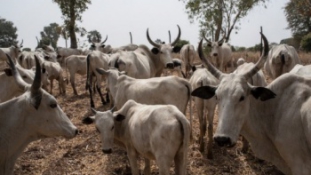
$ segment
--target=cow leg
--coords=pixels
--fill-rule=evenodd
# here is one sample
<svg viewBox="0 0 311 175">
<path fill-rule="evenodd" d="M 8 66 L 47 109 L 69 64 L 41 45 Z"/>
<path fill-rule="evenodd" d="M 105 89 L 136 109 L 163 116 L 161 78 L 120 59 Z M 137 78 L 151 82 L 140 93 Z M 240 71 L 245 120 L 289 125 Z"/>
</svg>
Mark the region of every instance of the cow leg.
<svg viewBox="0 0 311 175">
<path fill-rule="evenodd" d="M 106 102 L 109 103 L 110 103 L 110 93 L 107 87 L 106 90 Z"/>
<path fill-rule="evenodd" d="M 70 76 L 70 82 L 74 92 L 74 95 L 78 95 L 75 85 L 75 75 L 71 75 L 73 76 Z"/>
<path fill-rule="evenodd" d="M 90 81 L 88 87 L 90 98 L 90 102 L 91 108 L 95 108 L 94 102 L 93 99 L 92 84 L 93 86 L 92 81 L 92 76 L 90 76 L 89 81 Z"/>
<path fill-rule="evenodd" d="M 156 154 L 156 161 L 159 168 L 159 175 L 169 175 L 169 170 L 172 159 L 171 158 L 170 160 L 168 156 L 164 156 L 163 154 L 158 156 Z"/>
<path fill-rule="evenodd" d="M 203 100 L 196 97 L 195 98 L 195 105 L 197 109 L 197 114 L 199 119 L 200 129 L 199 142 L 200 146 L 199 148 L 200 152 L 204 152 L 204 139 L 203 139 L 206 132 L 206 120 L 204 115 L 203 114 L 203 107 L 204 103 Z"/>
<path fill-rule="evenodd" d="M 213 123 L 214 115 L 217 102 L 213 99 L 211 99 L 208 101 L 203 102 L 208 104 L 206 104 L 207 109 L 208 127 L 208 139 L 207 154 L 207 158 L 209 159 L 213 159 L 213 154 L 212 150 L 213 142 Z"/>
<path fill-rule="evenodd" d="M 106 103 L 106 102 L 103 96 L 99 85 L 97 83 L 96 87 L 101 99 L 103 105 L 107 104 Z"/>
<path fill-rule="evenodd" d="M 130 164 L 131 167 L 131 171 L 132 175 L 139 175 L 139 169 L 137 163 L 138 157 L 136 151 L 131 149 L 127 149 L 127 154 Z"/>
<path fill-rule="evenodd" d="M 243 142 L 242 150 L 240 150 L 244 153 L 247 153 L 249 148 L 249 143 L 242 135 L 242 144 Z"/>
<path fill-rule="evenodd" d="M 147 158 L 145 158 L 145 164 L 144 171 L 144 175 L 150 175 L 151 173 L 150 164 L 150 160 Z"/>
<path fill-rule="evenodd" d="M 186 173 L 186 166 L 185 162 L 186 162 L 184 154 L 187 154 L 182 151 L 184 150 L 180 148 L 177 152 L 177 153 L 174 158 L 175 168 L 175 174 L 178 175 L 185 175 Z"/>
</svg>

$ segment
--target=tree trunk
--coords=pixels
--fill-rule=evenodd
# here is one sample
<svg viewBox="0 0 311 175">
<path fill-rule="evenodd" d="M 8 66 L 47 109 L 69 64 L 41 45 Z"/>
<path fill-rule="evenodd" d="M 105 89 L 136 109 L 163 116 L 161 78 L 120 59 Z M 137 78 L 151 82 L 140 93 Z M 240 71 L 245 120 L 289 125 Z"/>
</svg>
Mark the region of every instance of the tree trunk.
<svg viewBox="0 0 311 175">
<path fill-rule="evenodd" d="M 74 11 L 75 5 L 75 0 L 71 0 L 70 3 L 70 20 L 68 28 L 69 28 L 69 32 L 71 44 L 71 46 L 69 47 L 73 48 L 77 48 L 77 41 L 75 31 L 75 19 L 76 21 L 75 13 L 75 9 Z"/>
<path fill-rule="evenodd" d="M 223 11 L 222 7 L 223 3 L 223 0 L 218 0 L 218 8 L 217 12 L 218 10 L 217 20 L 214 20 L 217 22 L 216 26 L 215 37 L 215 41 L 218 41 L 220 38 L 220 33 L 222 29 L 223 17 Z"/>
</svg>

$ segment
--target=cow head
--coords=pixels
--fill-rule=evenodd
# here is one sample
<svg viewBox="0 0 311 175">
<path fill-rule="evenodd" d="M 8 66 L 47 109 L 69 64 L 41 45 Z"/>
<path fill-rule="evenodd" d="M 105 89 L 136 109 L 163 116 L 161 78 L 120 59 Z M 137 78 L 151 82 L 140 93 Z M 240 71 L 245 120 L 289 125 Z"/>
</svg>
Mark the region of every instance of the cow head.
<svg viewBox="0 0 311 175">
<path fill-rule="evenodd" d="M 216 87 L 212 86 L 203 86 L 198 88 L 193 91 L 191 95 L 199 97 L 204 99 L 208 99 L 215 96 L 218 101 L 219 116 L 219 120 L 218 125 L 216 131 L 214 135 L 214 140 L 221 146 L 231 146 L 235 145 L 240 133 L 241 129 L 247 118 L 250 112 L 250 101 L 256 99 L 263 101 L 268 100 L 275 97 L 275 94 L 270 90 L 264 87 L 260 87 L 252 86 L 246 81 L 258 72 L 263 65 L 266 60 L 267 55 L 269 50 L 268 42 L 265 36 L 261 32 L 261 35 L 264 41 L 264 51 L 261 56 L 261 57 L 254 67 L 247 72 L 243 74 L 224 74 L 211 64 L 209 60 L 205 58 L 202 48 L 202 39 L 198 47 L 198 51 L 200 58 L 207 68 L 214 76 L 220 80 L 220 84 Z"/>
<path fill-rule="evenodd" d="M 105 45 L 106 40 L 107 42 L 108 36 L 107 34 L 106 37 L 104 41 L 98 43 L 96 42 L 92 42 L 91 47 L 90 45 L 90 50 L 96 50 L 100 51 L 104 53 L 108 53 L 107 54 L 111 53 L 112 49 L 113 48 L 109 45 Z"/>
<path fill-rule="evenodd" d="M 16 98 L 21 98 L 16 105 L 20 105 L 17 109 L 22 110 L 25 115 L 23 120 L 23 124 L 28 127 L 33 136 L 39 138 L 46 137 L 63 136 L 67 138 L 73 138 L 77 133 L 77 128 L 73 125 L 69 119 L 57 103 L 57 100 L 51 95 L 41 88 L 41 65 L 40 65 L 37 57 L 35 55 L 36 68 L 35 77 L 33 82 L 31 85 L 25 82 L 22 78 L 17 70 L 15 65 L 9 55 L 7 55 L 8 59 L 8 64 L 12 71 L 12 74 L 18 87 L 25 92 L 22 96 Z"/>
<path fill-rule="evenodd" d="M 225 34 L 224 34 L 221 40 L 217 41 L 212 41 L 208 40 L 204 35 L 204 38 L 207 42 L 207 46 L 211 48 L 210 56 L 213 57 L 218 58 L 221 53 L 221 48 L 224 42 L 225 38 Z"/>
<path fill-rule="evenodd" d="M 156 43 L 150 38 L 149 33 L 149 29 L 147 29 L 147 38 L 149 42 L 154 48 L 151 50 L 153 54 L 158 55 L 165 68 L 168 68 L 173 69 L 174 67 L 174 65 L 172 61 L 172 55 L 171 57 L 172 52 L 176 52 L 175 53 L 179 52 L 180 48 L 181 47 L 175 46 L 174 46 L 178 41 L 179 40 L 181 35 L 181 31 L 179 25 L 177 25 L 178 29 L 178 35 L 176 39 L 171 43 L 167 44 L 163 43 Z"/>
<path fill-rule="evenodd" d="M 57 54 L 55 50 L 52 46 L 53 45 L 45 45 L 45 43 L 42 47 L 42 51 L 44 52 L 42 52 L 44 59 L 52 62 L 57 62 Z"/>
<path fill-rule="evenodd" d="M 120 122 L 126 118 L 122 115 L 117 114 L 113 113 L 113 110 L 114 109 L 103 112 L 97 111 L 96 110 L 92 108 L 92 113 L 93 111 L 94 116 L 89 117 L 85 119 L 84 118 L 84 123 L 88 123 L 85 121 L 94 122 L 95 122 L 95 126 L 97 131 L 100 135 L 100 137 L 102 144 L 102 149 L 103 153 L 107 154 L 112 153 L 112 149 L 115 135 L 115 125 L 118 125 L 118 122 Z"/>
<path fill-rule="evenodd" d="M 270 61 L 271 66 L 270 70 L 273 76 L 273 78 L 276 78 L 285 73 L 290 71 L 292 69 L 292 65 L 293 59 L 290 54 L 288 48 L 284 45 L 279 45 L 278 49 L 274 49 L 274 48 L 271 49 L 269 54 L 271 57 L 271 63 Z"/>
<path fill-rule="evenodd" d="M 23 46 L 23 39 L 19 45 L 17 44 L 16 43 L 11 46 L 12 51 L 13 49 L 14 56 L 16 59 L 21 52 L 22 52 L 21 49 Z"/>
</svg>

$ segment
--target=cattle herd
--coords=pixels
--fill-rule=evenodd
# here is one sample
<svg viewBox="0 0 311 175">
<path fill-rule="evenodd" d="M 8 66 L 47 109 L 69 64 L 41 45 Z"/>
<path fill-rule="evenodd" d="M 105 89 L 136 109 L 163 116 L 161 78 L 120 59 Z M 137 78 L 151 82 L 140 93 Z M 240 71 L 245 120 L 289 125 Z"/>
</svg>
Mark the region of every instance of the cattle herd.
<svg viewBox="0 0 311 175">
<path fill-rule="evenodd" d="M 178 25 L 178 35 L 172 43 L 169 31 L 169 43 L 155 42 L 151 39 L 148 28 L 146 32 L 147 40 L 154 48 L 150 49 L 145 45 L 136 45 L 132 43 L 115 48 L 105 44 L 109 36 L 102 42 L 92 44 L 90 50 L 59 48 L 55 49 L 50 45 L 46 45 L 33 51 L 21 51 L 22 44 L 0 49 L 0 61 L 7 64 L 0 75 L 0 174 L 6 175 L 13 174 L 15 162 L 31 142 L 44 138 L 61 136 L 67 138 L 73 138 L 79 133 L 79 129 L 70 120 L 59 105 L 53 94 L 66 95 L 66 81 L 70 81 L 75 97 L 79 94 L 76 87 L 75 74 L 86 75 L 85 89 L 89 94 L 89 105 L 85 106 L 94 114 L 80 121 L 86 124 L 94 123 L 101 140 L 101 149 L 104 154 L 111 154 L 114 143 L 126 151 L 132 175 L 137 175 L 141 172 L 145 175 L 151 175 L 150 160 L 155 160 L 160 175 L 168 175 L 173 161 L 175 174 L 183 175 L 187 174 L 188 149 L 193 142 L 193 117 L 192 106 L 194 106 L 199 122 L 199 149 L 202 153 L 207 145 L 207 159 L 213 159 L 212 145 L 216 144 L 222 147 L 234 147 L 241 134 L 243 142 L 242 152 L 252 150 L 257 158 L 270 162 L 286 175 L 311 175 L 311 78 L 309 78 L 311 67 L 301 65 L 297 52 L 293 47 L 285 44 L 277 45 L 270 48 L 266 36 L 261 32 L 263 47 L 259 60 L 255 63 L 247 62 L 242 58 L 238 59 L 236 69 L 231 73 L 227 73 L 227 65 L 232 63 L 231 47 L 223 38 L 219 41 L 211 41 L 203 37 L 195 51 L 194 45 L 188 44 L 180 48 L 176 45 L 181 35 L 181 30 Z M 110 104 L 111 110 L 99 111 L 95 109 L 94 96 L 97 91 L 103 105 Z M 165 70 L 173 70 L 178 69 L 182 76 L 163 76 Z M 203 39 L 207 40 L 207 45 L 211 50 L 208 58 L 203 52 Z M 144 159 L 144 169 L 140 170 L 137 162 L 141 155 Z M 214 134 L 213 123 L 215 111 L 218 113 L 218 122 Z M 53 80 L 58 80 L 59 92 L 53 92 Z M 203 66 L 194 65 L 194 59 L 198 54 Z M 267 84 L 262 68 L 273 81 Z M 180 59 L 172 57 L 173 52 L 180 54 Z M 189 108 L 190 117 L 185 117 Z M 216 65 L 212 65 L 212 57 L 215 61 Z M 207 131 L 207 141 L 203 140 Z"/>
</svg>

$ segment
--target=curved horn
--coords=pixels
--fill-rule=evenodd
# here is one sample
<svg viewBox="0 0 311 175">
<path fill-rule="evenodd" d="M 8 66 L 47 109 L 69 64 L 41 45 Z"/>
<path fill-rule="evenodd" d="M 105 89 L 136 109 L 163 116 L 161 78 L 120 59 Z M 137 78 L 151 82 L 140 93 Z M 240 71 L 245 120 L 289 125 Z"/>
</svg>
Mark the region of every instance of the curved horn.
<svg viewBox="0 0 311 175">
<path fill-rule="evenodd" d="M 134 43 L 132 41 L 132 34 L 133 33 L 129 32 L 130 36 L 130 44 Z"/>
<path fill-rule="evenodd" d="M 205 58 L 202 47 L 203 39 L 201 39 L 198 47 L 198 53 L 201 60 L 205 65 L 210 72 L 218 79 L 221 79 L 225 74 L 223 73 L 211 64 L 209 60 L 206 58 Z"/>
<path fill-rule="evenodd" d="M 146 31 L 147 38 L 149 42 L 149 43 L 155 47 L 160 48 L 160 44 L 158 44 L 152 41 L 149 35 L 149 30 L 147 27 L 147 33 Z"/>
<path fill-rule="evenodd" d="M 170 44 L 173 46 L 179 41 L 181 34 L 181 30 L 179 26 L 180 25 L 177 25 L 178 29 L 178 33 L 177 38 L 173 41 L 174 42 Z"/>
<path fill-rule="evenodd" d="M 95 114 L 98 112 L 93 108 L 91 108 L 92 113 Z"/>
<path fill-rule="evenodd" d="M 41 85 L 41 65 L 40 65 L 38 57 L 35 55 L 34 54 L 36 64 L 36 68 L 35 77 L 33 82 L 31 86 L 31 102 L 35 109 L 38 109 L 40 105 L 42 97 L 42 92 L 40 91 Z"/>
<path fill-rule="evenodd" d="M 219 43 L 223 43 L 226 37 L 226 33 L 224 31 L 223 37 L 217 42 Z"/>
<path fill-rule="evenodd" d="M 13 62 L 11 57 L 7 54 L 6 55 L 8 60 L 7 63 L 11 69 L 12 71 L 12 73 L 16 82 L 20 89 L 25 90 L 27 86 L 28 87 L 29 86 L 21 77 L 18 71 L 17 70 L 15 65 L 14 62 Z"/>
<path fill-rule="evenodd" d="M 168 31 L 169 37 L 169 42 L 171 45 L 171 35 L 170 30 Z"/>
<path fill-rule="evenodd" d="M 116 108 L 114 105 L 110 110 L 112 112 L 114 112 Z"/>
<path fill-rule="evenodd" d="M 207 33 L 203 34 L 203 37 L 206 42 L 211 43 L 211 41 L 210 40 L 206 38 L 206 34 Z"/>
<path fill-rule="evenodd" d="M 23 38 L 20 45 L 20 47 L 23 47 Z"/>
<path fill-rule="evenodd" d="M 262 38 L 264 42 L 264 51 L 261 56 L 260 58 L 253 68 L 244 74 L 244 77 L 247 79 L 253 78 L 251 77 L 256 74 L 263 66 L 267 58 L 268 52 L 269 52 L 269 48 L 268 41 L 264 34 L 261 31 L 260 33 Z"/>
<path fill-rule="evenodd" d="M 106 35 L 106 37 L 104 41 L 100 43 L 103 44 L 107 41 L 108 37 L 108 35 Z"/>
</svg>

